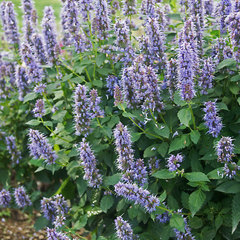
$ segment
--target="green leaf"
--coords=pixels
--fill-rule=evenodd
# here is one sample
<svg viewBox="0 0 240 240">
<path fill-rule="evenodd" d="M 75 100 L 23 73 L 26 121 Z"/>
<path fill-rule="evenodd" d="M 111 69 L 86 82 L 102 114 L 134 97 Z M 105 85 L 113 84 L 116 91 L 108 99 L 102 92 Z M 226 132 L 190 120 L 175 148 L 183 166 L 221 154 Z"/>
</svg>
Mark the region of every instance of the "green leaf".
<svg viewBox="0 0 240 240">
<path fill-rule="evenodd" d="M 41 216 L 42 217 L 38 217 L 35 221 L 34 227 L 36 231 L 38 231 L 42 229 L 46 226 L 47 226 L 48 222 L 49 222 L 45 217 Z"/>
<path fill-rule="evenodd" d="M 113 174 L 115 175 L 105 177 L 103 181 L 104 185 L 104 186 L 108 186 L 117 184 L 120 180 L 122 176 L 121 175 L 120 173 L 116 173 L 118 174 Z"/>
<path fill-rule="evenodd" d="M 235 82 L 236 82 L 240 80 L 240 75 L 234 75 L 236 76 L 231 77 L 230 81 Z"/>
<path fill-rule="evenodd" d="M 240 193 L 236 194 L 233 198 L 232 207 L 232 234 L 234 233 L 239 223 L 240 219 Z"/>
<path fill-rule="evenodd" d="M 216 104 L 216 105 L 219 110 L 227 110 L 228 111 L 229 110 L 227 106 L 224 102 L 220 102 Z"/>
<path fill-rule="evenodd" d="M 154 144 L 148 147 L 144 150 L 144 158 L 155 156 L 157 151 L 157 147 L 160 146 L 158 144 Z"/>
<path fill-rule="evenodd" d="M 194 144 L 197 144 L 199 140 L 201 135 L 200 135 L 199 131 L 195 130 L 193 130 L 192 132 L 191 130 L 190 137 L 191 139 Z"/>
<path fill-rule="evenodd" d="M 142 133 L 137 132 L 133 132 L 132 134 L 131 132 L 131 141 L 134 142 L 138 141 L 142 134 Z"/>
<path fill-rule="evenodd" d="M 59 112 L 52 116 L 52 119 L 59 122 L 62 122 L 67 112 L 68 111 L 64 110 L 60 112 Z"/>
<path fill-rule="evenodd" d="M 151 175 L 159 179 L 171 179 L 175 177 L 176 175 L 176 173 L 175 172 L 171 172 L 167 169 L 164 169 L 160 170 L 156 172 L 153 174 Z"/>
<path fill-rule="evenodd" d="M 208 178 L 211 179 L 222 179 L 223 178 L 220 173 L 223 171 L 223 167 L 219 168 L 213 170 L 207 174 Z"/>
<path fill-rule="evenodd" d="M 109 209 L 113 206 L 114 200 L 113 196 L 109 195 L 108 195 L 106 196 L 105 196 L 101 199 L 100 206 L 103 211 L 104 212 L 106 213 L 108 209 Z"/>
<path fill-rule="evenodd" d="M 103 84 L 103 81 L 99 80 L 94 80 L 93 82 L 93 86 L 95 86 L 101 88 L 102 88 Z"/>
<path fill-rule="evenodd" d="M 40 124 L 41 122 L 40 121 L 36 119 L 33 119 L 29 121 L 25 124 L 32 126 L 36 126 Z"/>
<path fill-rule="evenodd" d="M 206 198 L 206 197 L 205 193 L 200 190 L 198 190 L 194 191 L 194 192 L 190 194 L 189 199 L 189 207 L 192 214 L 193 217 L 200 208 L 201 208 Z"/>
<path fill-rule="evenodd" d="M 182 149 L 188 146 L 189 146 L 190 142 L 189 135 L 187 134 L 185 134 L 180 137 L 175 138 L 171 143 L 169 149 L 169 153 L 173 152 L 174 151 Z"/>
<path fill-rule="evenodd" d="M 177 214 L 173 214 L 170 220 L 170 225 L 172 228 L 176 228 L 178 230 L 182 232 L 185 232 L 185 225 L 183 217 Z"/>
<path fill-rule="evenodd" d="M 24 98 L 24 103 L 28 102 L 29 101 L 33 100 L 37 98 L 37 94 L 34 92 L 30 92 L 32 93 L 28 93 Z"/>
<path fill-rule="evenodd" d="M 217 69 L 221 69 L 225 67 L 235 66 L 237 63 L 235 62 L 237 61 L 231 58 L 227 59 L 226 59 L 219 63 L 219 66 L 218 64 Z"/>
<path fill-rule="evenodd" d="M 192 173 L 188 173 L 184 174 L 184 177 L 191 182 L 199 182 L 206 181 L 210 181 L 207 176 L 208 175 L 203 174 L 205 173 L 199 172 L 190 172 Z"/>
<path fill-rule="evenodd" d="M 157 150 L 159 154 L 161 154 L 162 157 L 166 157 L 165 156 L 168 150 L 169 145 L 167 144 L 169 143 L 164 142 L 160 144 Z"/>
<path fill-rule="evenodd" d="M 105 60 L 106 58 L 105 54 L 98 54 L 96 58 L 96 63 L 99 68 Z"/>
<path fill-rule="evenodd" d="M 215 191 L 217 191 L 225 193 L 240 193 L 240 183 L 235 181 L 228 181 L 224 183 L 223 183 L 216 188 Z"/>
<path fill-rule="evenodd" d="M 189 109 L 181 109 L 178 113 L 177 115 L 181 123 L 185 125 L 185 126 L 189 126 L 189 122 L 191 121 L 191 113 Z"/>
<path fill-rule="evenodd" d="M 73 229 L 75 230 L 79 230 L 83 228 L 87 223 L 88 219 L 87 214 L 86 214 L 82 216 L 81 215 L 78 221 L 74 224 Z"/>
</svg>

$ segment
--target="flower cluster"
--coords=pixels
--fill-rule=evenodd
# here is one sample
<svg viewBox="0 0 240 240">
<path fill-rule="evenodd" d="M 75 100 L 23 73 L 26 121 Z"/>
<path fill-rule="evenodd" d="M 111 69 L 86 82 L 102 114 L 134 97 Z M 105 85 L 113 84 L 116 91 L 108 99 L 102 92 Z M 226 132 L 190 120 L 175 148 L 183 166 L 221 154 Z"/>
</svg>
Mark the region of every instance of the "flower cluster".
<svg viewBox="0 0 240 240">
<path fill-rule="evenodd" d="M 44 12 L 44 16 L 42 20 L 42 28 L 45 45 L 46 47 L 47 57 L 49 61 L 49 63 L 57 63 L 58 56 L 59 54 L 59 47 L 57 42 L 56 27 L 55 19 L 54 14 L 54 10 L 51 8 L 53 7 L 45 7 Z"/>
<path fill-rule="evenodd" d="M 220 3 L 221 3 L 220 8 L 220 29 L 221 33 L 226 33 L 226 26 L 227 28 L 226 24 L 226 20 L 227 16 L 231 13 L 232 7 L 232 5 L 231 0 L 221 0 Z"/>
<path fill-rule="evenodd" d="M 141 9 L 141 13 L 144 15 L 150 16 L 151 17 L 155 15 L 155 0 L 143 0 L 142 2 Z"/>
<path fill-rule="evenodd" d="M 129 16 L 133 15 L 137 13 L 136 4 L 137 6 L 136 0 L 124 0 L 123 5 L 123 13 L 125 16 Z"/>
<path fill-rule="evenodd" d="M 214 9 L 214 5 L 213 0 L 205 0 L 204 2 L 204 6 L 205 14 L 209 16 L 212 16 L 213 14 Z"/>
<path fill-rule="evenodd" d="M 119 87 L 120 86 L 115 84 L 114 89 L 114 101 L 115 99 L 114 104 L 116 107 L 118 104 L 122 104 L 123 102 L 123 98 L 121 88 Z"/>
<path fill-rule="evenodd" d="M 80 0 L 79 3 L 80 11 L 84 20 L 84 21 L 88 21 L 88 19 L 90 20 L 91 18 L 90 11 L 93 10 L 93 0 Z"/>
<path fill-rule="evenodd" d="M 136 60 L 135 58 L 134 64 L 130 67 L 124 68 L 122 76 L 122 86 L 124 94 L 124 99 L 127 103 L 130 108 L 141 108 L 145 112 L 150 111 L 148 110 L 155 111 L 160 111 L 163 109 L 163 105 L 161 101 L 160 94 L 160 89 L 158 85 L 158 81 L 157 76 L 154 69 L 150 66 L 146 66 L 143 62 L 143 57 L 140 55 Z"/>
<path fill-rule="evenodd" d="M 203 1 L 201 0 L 191 0 L 190 3 L 190 8 L 192 16 L 196 19 L 197 18 L 199 18 L 200 26 L 200 27 L 202 30 L 204 26 L 204 22 L 203 5 Z"/>
<path fill-rule="evenodd" d="M 138 204 L 143 207 L 146 211 L 150 213 L 156 210 L 156 208 L 159 204 L 160 203 L 158 198 L 150 194 L 151 193 L 147 190 L 137 186 L 136 184 L 127 183 L 123 183 L 119 182 L 113 187 L 115 187 L 115 191 L 118 196 L 121 196 L 125 198 L 130 201 L 132 201 L 136 204 Z"/>
<path fill-rule="evenodd" d="M 147 173 L 146 168 L 142 159 L 138 159 L 136 162 L 134 159 L 133 149 L 131 148 L 132 144 L 130 135 L 126 126 L 125 126 L 120 122 L 116 127 L 114 131 L 114 136 L 115 140 L 116 150 L 118 154 L 117 163 L 118 168 L 123 174 L 123 180 L 129 182 L 134 182 L 135 179 L 140 185 L 143 185 L 147 180 Z"/>
<path fill-rule="evenodd" d="M 19 150 L 18 150 L 16 145 L 16 141 L 15 137 L 11 135 L 12 136 L 6 137 L 5 141 L 6 141 L 8 151 L 11 156 L 12 163 L 13 165 L 15 164 L 19 164 L 19 160 L 21 159 L 21 154 Z"/>
<path fill-rule="evenodd" d="M 114 95 L 114 91 L 115 85 L 118 85 L 119 83 L 119 78 L 117 76 L 113 75 L 109 75 L 106 79 L 106 85 L 108 93 L 112 96 Z"/>
<path fill-rule="evenodd" d="M 52 146 L 48 143 L 48 141 L 44 135 L 42 134 L 37 130 L 30 129 L 28 134 L 30 139 L 29 150 L 30 148 L 30 155 L 35 158 L 40 158 L 44 159 L 47 164 L 54 164 L 57 158 L 56 152 L 52 150 Z"/>
<path fill-rule="evenodd" d="M 28 195 L 27 195 L 25 190 L 23 186 L 19 186 L 21 187 L 16 188 L 14 192 L 14 195 L 16 203 L 20 208 L 24 208 L 24 207 L 32 205 L 31 201 Z"/>
<path fill-rule="evenodd" d="M 5 189 L 2 189 L 0 192 L 0 206 L 5 208 L 9 206 L 11 201 L 11 196 L 10 192 Z"/>
<path fill-rule="evenodd" d="M 167 166 L 170 172 L 171 171 L 176 171 L 179 169 L 180 165 L 180 162 L 181 164 L 183 160 L 183 156 L 180 154 L 175 155 L 177 156 L 172 155 L 168 158 L 167 162 Z"/>
<path fill-rule="evenodd" d="M 179 240 L 186 239 L 191 240 L 195 240 L 195 237 L 192 235 L 191 230 L 187 222 L 187 220 L 188 219 L 184 218 L 185 227 L 185 231 L 184 233 L 179 231 L 180 230 L 174 229 L 174 231 L 176 235 L 176 239 Z"/>
<path fill-rule="evenodd" d="M 42 118 L 45 113 L 45 110 L 44 103 L 43 99 L 39 99 L 36 101 L 35 108 L 33 110 L 34 116 L 37 117 Z"/>
<path fill-rule="evenodd" d="M 96 118 L 105 116 L 104 115 L 104 113 L 102 109 L 101 111 L 99 104 L 100 106 L 101 99 L 98 95 L 98 94 L 97 90 L 93 89 L 92 89 L 89 94 L 90 95 L 89 102 L 90 117 L 93 119 Z"/>
<path fill-rule="evenodd" d="M 171 99 L 173 99 L 173 96 L 177 88 L 178 78 L 178 69 L 177 60 L 172 58 L 167 64 L 167 74 L 166 79 L 167 77 L 167 83 L 168 89 Z"/>
<path fill-rule="evenodd" d="M 205 114 L 204 118 L 205 124 L 208 128 L 208 133 L 212 134 L 212 136 L 216 138 L 219 134 L 223 126 L 222 127 L 222 122 L 220 117 L 217 114 L 216 102 L 209 101 L 204 103 L 205 107 L 204 110 Z"/>
<path fill-rule="evenodd" d="M 213 74 L 215 70 L 214 67 L 213 63 L 211 59 L 212 58 L 207 58 L 209 59 L 204 60 L 203 64 L 203 68 L 202 68 L 200 77 L 198 83 L 201 88 L 202 88 L 201 93 L 203 94 L 207 94 L 207 90 L 212 88 L 213 84 L 212 83 L 214 76 Z"/>
<path fill-rule="evenodd" d="M 38 63 L 42 65 L 47 64 L 48 61 L 47 58 L 45 50 L 45 47 L 43 43 L 42 36 L 38 34 L 34 34 L 32 38 L 34 51 L 36 55 L 35 56 L 38 62 Z"/>
<path fill-rule="evenodd" d="M 123 220 L 124 219 L 120 216 L 115 219 L 115 226 L 118 238 L 122 240 L 132 240 L 133 238 L 133 232 L 130 225 L 127 221 Z"/>
<path fill-rule="evenodd" d="M 64 223 L 65 218 L 66 220 L 66 214 L 68 213 L 69 209 L 67 202 L 62 195 L 55 195 L 55 196 L 50 198 L 46 198 L 44 197 L 41 201 L 41 211 L 42 211 L 45 218 L 49 220 L 53 223 L 55 227 L 61 227 Z"/>
<path fill-rule="evenodd" d="M 148 167 L 149 169 L 151 174 L 152 174 L 157 170 L 159 170 L 160 166 L 160 160 L 156 157 L 151 157 L 148 161 Z"/>
<path fill-rule="evenodd" d="M 16 69 L 16 85 L 18 89 L 19 96 L 19 100 L 22 101 L 23 101 L 25 95 L 28 91 L 28 80 L 27 69 L 24 67 L 18 65 Z"/>
<path fill-rule="evenodd" d="M 47 228 L 47 240 L 69 240 L 71 239 L 64 234 L 60 232 L 57 232 L 56 229 L 53 229 Z"/>
<path fill-rule="evenodd" d="M 83 166 L 84 170 L 84 179 L 87 180 L 90 187 L 98 188 L 102 183 L 102 176 L 99 172 L 96 165 L 97 165 L 96 159 L 90 147 L 88 141 L 87 143 L 85 139 L 83 139 L 80 145 L 79 152 L 80 153 L 81 165 Z"/>
</svg>

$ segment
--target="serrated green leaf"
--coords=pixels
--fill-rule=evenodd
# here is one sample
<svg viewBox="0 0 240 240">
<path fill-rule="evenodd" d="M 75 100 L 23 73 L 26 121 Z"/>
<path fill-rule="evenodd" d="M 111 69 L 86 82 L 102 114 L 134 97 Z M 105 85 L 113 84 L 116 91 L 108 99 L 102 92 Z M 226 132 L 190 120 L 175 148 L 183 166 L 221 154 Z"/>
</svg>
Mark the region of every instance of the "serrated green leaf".
<svg viewBox="0 0 240 240">
<path fill-rule="evenodd" d="M 169 143 L 164 142 L 160 144 L 157 150 L 159 154 L 161 154 L 162 157 L 166 157 L 165 156 L 168 150 L 169 145 L 167 144 Z"/>
<path fill-rule="evenodd" d="M 205 173 L 199 172 L 190 172 L 192 173 L 188 173 L 184 174 L 184 177 L 191 182 L 199 182 L 206 181 L 210 181 L 207 176 L 208 175 L 203 174 Z"/>
<path fill-rule="evenodd" d="M 225 67 L 235 66 L 237 63 L 235 62 L 237 61 L 231 58 L 227 59 L 226 59 L 219 63 L 219 66 L 218 64 L 217 69 L 221 69 Z"/>
<path fill-rule="evenodd" d="M 189 109 L 181 109 L 178 113 L 177 115 L 181 123 L 185 125 L 185 126 L 189 126 L 189 122 L 191 121 L 191 113 Z"/>
<path fill-rule="evenodd" d="M 33 100 L 37 98 L 37 94 L 34 92 L 30 92 L 32 93 L 28 93 L 24 98 L 24 103 L 28 102 L 29 101 Z"/>
<path fill-rule="evenodd" d="M 193 217 L 200 208 L 201 208 L 206 198 L 206 197 L 205 193 L 200 190 L 198 190 L 194 191 L 194 192 L 190 194 L 189 199 L 189 207 L 192 214 Z"/>
<path fill-rule="evenodd" d="M 118 174 L 113 174 L 115 175 L 105 177 L 103 181 L 104 185 L 104 186 L 108 186 L 117 184 L 120 180 L 122 176 L 121 175 L 120 173 L 116 173 Z"/>
<path fill-rule="evenodd" d="M 60 112 L 59 112 L 52 116 L 52 119 L 59 122 L 62 122 L 67 112 L 68 111 L 64 110 Z"/>
<path fill-rule="evenodd" d="M 170 225 L 172 228 L 176 228 L 178 230 L 182 232 L 185 232 L 185 223 L 183 217 L 177 214 L 173 214 L 170 220 Z"/>
<path fill-rule="evenodd" d="M 213 170 L 207 174 L 208 178 L 211 179 L 222 179 L 223 178 L 221 174 L 223 170 L 223 167 L 219 168 Z"/>
<path fill-rule="evenodd" d="M 143 133 L 135 132 L 133 133 L 131 133 L 131 141 L 134 142 L 138 141 L 142 134 Z"/>
<path fill-rule="evenodd" d="M 232 234 L 234 233 L 239 223 L 240 219 L 240 193 L 236 194 L 233 198 L 232 205 Z"/>
<path fill-rule="evenodd" d="M 169 153 L 170 153 L 177 150 L 183 149 L 185 146 L 183 141 L 181 137 L 177 137 L 179 138 L 175 138 L 171 143 L 169 149 Z"/>
<path fill-rule="evenodd" d="M 87 223 L 88 219 L 87 215 L 86 214 L 82 216 L 81 215 L 78 221 L 73 225 L 73 229 L 75 230 L 79 230 L 83 228 Z"/>
<path fill-rule="evenodd" d="M 240 183 L 235 181 L 228 181 L 226 182 L 221 184 L 214 190 L 217 191 L 225 193 L 240 193 Z"/>
<path fill-rule="evenodd" d="M 156 172 L 153 174 L 151 175 L 159 179 L 171 179 L 175 177 L 176 175 L 176 173 L 175 172 L 171 172 L 167 169 L 164 169 L 160 170 Z"/>
<path fill-rule="evenodd" d="M 108 209 L 110 209 L 112 206 L 114 202 L 114 200 L 113 196 L 109 195 L 105 196 L 101 199 L 100 206 L 103 211 L 104 212 L 106 213 Z"/>
<path fill-rule="evenodd" d="M 159 145 L 158 144 L 154 144 L 148 147 L 144 150 L 144 158 L 151 157 L 156 155 L 157 149 Z"/>
</svg>

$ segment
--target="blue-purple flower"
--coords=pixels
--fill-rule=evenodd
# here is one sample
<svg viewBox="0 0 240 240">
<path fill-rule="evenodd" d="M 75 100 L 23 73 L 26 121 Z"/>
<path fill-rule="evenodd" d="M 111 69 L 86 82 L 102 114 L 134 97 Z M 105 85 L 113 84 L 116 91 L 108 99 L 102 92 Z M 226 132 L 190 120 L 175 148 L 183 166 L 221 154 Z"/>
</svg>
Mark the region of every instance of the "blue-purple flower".
<svg viewBox="0 0 240 240">
<path fill-rule="evenodd" d="M 69 240 L 71 239 L 64 234 L 60 232 L 57 232 L 56 229 L 53 229 L 47 228 L 47 240 Z"/>
<path fill-rule="evenodd" d="M 45 108 L 43 99 L 39 99 L 36 101 L 35 108 L 33 110 L 34 116 L 37 117 L 42 118 L 45 113 Z"/>
<path fill-rule="evenodd" d="M 228 162 L 232 162 L 232 159 L 234 146 L 232 142 L 234 140 L 230 137 L 225 137 L 223 136 L 218 142 L 216 146 L 217 154 L 219 163 L 220 162 L 226 163 Z"/>
<path fill-rule="evenodd" d="M 18 65 L 16 69 L 16 85 L 18 89 L 19 96 L 19 100 L 22 101 L 23 101 L 25 95 L 28 91 L 29 90 L 28 83 L 29 78 L 28 80 L 27 69 L 25 67 Z"/>
<path fill-rule="evenodd" d="M 124 219 L 120 216 L 116 218 L 114 222 L 115 222 L 115 225 L 117 236 L 120 240 L 133 240 L 134 235 L 133 234 L 133 230 L 132 230 L 130 225 L 127 221 L 123 220 Z"/>
<path fill-rule="evenodd" d="M 171 171 L 177 171 L 181 165 L 181 164 L 183 161 L 183 156 L 181 154 L 177 154 L 175 157 L 175 155 L 171 155 L 167 160 L 167 166 L 170 172 Z"/>
<path fill-rule="evenodd" d="M 3 188 L 0 192 L 0 206 L 4 208 L 8 207 L 10 205 L 11 199 L 11 194 L 8 190 L 4 189 Z"/>
<path fill-rule="evenodd" d="M 19 186 L 21 187 L 16 188 L 14 192 L 14 195 L 16 203 L 20 208 L 24 208 L 24 207 L 32 205 L 32 203 L 23 186 Z"/>
<path fill-rule="evenodd" d="M 12 163 L 13 165 L 15 164 L 19 164 L 19 162 L 21 159 L 22 158 L 21 155 L 20 151 L 18 150 L 16 145 L 16 141 L 15 137 L 11 135 L 12 136 L 7 136 L 5 139 L 8 151 L 11 156 Z"/>
<path fill-rule="evenodd" d="M 107 90 L 110 95 L 112 96 L 114 95 L 114 91 L 115 85 L 118 85 L 119 83 L 119 78 L 117 76 L 113 75 L 109 75 L 106 79 L 106 86 L 108 90 Z"/>
<path fill-rule="evenodd" d="M 137 6 L 136 0 L 124 0 L 123 3 L 123 13 L 125 16 L 129 16 L 133 15 L 137 13 L 137 9 L 136 6 L 137 8 L 136 4 Z"/>
</svg>

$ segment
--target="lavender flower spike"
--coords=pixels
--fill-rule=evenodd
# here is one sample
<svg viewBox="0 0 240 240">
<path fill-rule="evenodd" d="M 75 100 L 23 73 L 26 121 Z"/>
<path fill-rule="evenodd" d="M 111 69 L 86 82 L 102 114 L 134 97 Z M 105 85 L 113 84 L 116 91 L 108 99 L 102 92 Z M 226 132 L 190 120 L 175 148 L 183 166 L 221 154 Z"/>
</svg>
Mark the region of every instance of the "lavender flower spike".
<svg viewBox="0 0 240 240">
<path fill-rule="evenodd" d="M 89 143 L 87 143 L 85 139 L 83 139 L 80 146 L 79 150 L 80 154 L 81 163 L 84 169 L 84 171 L 85 173 L 83 178 L 88 181 L 89 186 L 91 187 L 98 188 L 102 183 L 102 176 L 99 172 L 96 165 L 97 165 L 96 159 L 89 145 Z"/>
<path fill-rule="evenodd" d="M 231 0 L 221 0 L 220 3 L 221 3 L 220 8 L 220 32 L 222 33 L 226 33 L 227 28 L 226 21 L 227 16 L 231 13 L 232 7 L 232 5 Z"/>
<path fill-rule="evenodd" d="M 178 75 L 177 60 L 173 59 L 169 59 L 171 60 L 167 63 L 167 74 L 166 79 L 167 77 L 167 83 L 168 89 L 171 99 L 173 99 L 173 96 L 177 88 Z"/>
<path fill-rule="evenodd" d="M 204 103 L 205 107 L 204 110 L 205 114 L 204 118 L 205 122 L 205 124 L 208 128 L 209 129 L 208 133 L 212 134 L 212 136 L 216 138 L 219 134 L 223 126 L 222 123 L 221 119 L 217 114 L 216 102 L 213 102 L 209 101 Z"/>
<path fill-rule="evenodd" d="M 132 230 L 130 225 L 127 221 L 123 220 L 124 219 L 120 216 L 115 219 L 115 226 L 117 233 L 118 238 L 121 240 L 132 240 L 133 238 L 133 230 Z"/>
<path fill-rule="evenodd" d="M 227 163 L 232 161 L 232 158 L 234 146 L 232 142 L 234 140 L 230 137 L 222 137 L 217 144 L 216 147 L 218 159 L 219 162 Z"/>
<path fill-rule="evenodd" d="M 123 13 L 126 17 L 127 16 L 133 15 L 137 13 L 137 11 L 136 4 L 137 6 L 136 0 L 124 0 L 123 5 L 124 3 L 123 8 Z"/>
<path fill-rule="evenodd" d="M 33 110 L 34 116 L 37 117 L 42 118 L 45 113 L 44 103 L 43 99 L 39 99 L 36 101 L 35 108 Z"/>
<path fill-rule="evenodd" d="M 6 142 L 8 151 L 11 156 L 12 163 L 13 165 L 15 164 L 19 164 L 20 159 L 22 158 L 21 155 L 20 151 L 17 148 L 16 144 L 16 140 L 14 136 L 8 136 L 10 137 L 6 137 Z"/>
<path fill-rule="evenodd" d="M 180 154 L 175 155 L 177 156 L 172 155 L 168 158 L 167 162 L 168 162 L 167 166 L 170 172 L 171 171 L 177 171 L 179 169 L 180 165 L 181 162 L 182 164 L 183 158 L 184 157 Z"/>
<path fill-rule="evenodd" d="M 5 208 L 9 206 L 11 201 L 11 196 L 10 192 L 4 189 L 3 188 L 0 192 L 0 206 L 4 207 Z"/>
<path fill-rule="evenodd" d="M 24 208 L 24 207 L 32 205 L 31 201 L 28 195 L 27 195 L 25 190 L 23 186 L 19 186 L 21 187 L 16 188 L 14 192 L 14 195 L 16 203 L 20 208 Z"/>
<path fill-rule="evenodd" d="M 41 201 L 41 212 L 43 212 L 44 217 L 49 220 L 53 223 L 56 218 L 57 214 L 57 208 L 56 204 L 53 199 L 54 198 L 46 198 L 44 197 Z"/>
<path fill-rule="evenodd" d="M 91 118 L 94 119 L 92 118 L 103 117 L 104 115 L 104 114 L 103 110 L 101 110 L 99 105 L 101 100 L 101 99 L 98 95 L 98 94 L 97 90 L 93 89 L 90 92 L 90 96 L 89 103 L 90 103 L 89 107 L 91 114 Z"/>
<path fill-rule="evenodd" d="M 35 158 L 40 158 L 44 159 L 47 164 L 54 164 L 57 158 L 56 152 L 52 150 L 52 146 L 48 143 L 48 141 L 44 135 L 42 134 L 37 130 L 30 129 L 29 134 L 30 143 L 29 146 L 30 151 L 30 155 Z"/>
<path fill-rule="evenodd" d="M 81 13 L 84 21 L 88 21 L 88 18 L 91 19 L 90 11 L 93 10 L 93 0 L 81 0 L 79 1 L 80 11 Z"/>
<path fill-rule="evenodd" d="M 16 69 L 16 85 L 18 89 L 19 96 L 19 100 L 22 101 L 23 101 L 25 95 L 28 91 L 28 80 L 27 69 L 24 67 L 18 65 Z"/>
<path fill-rule="evenodd" d="M 109 75 L 106 79 L 106 86 L 108 90 L 107 90 L 110 95 L 111 96 L 115 95 L 114 94 L 114 91 L 115 85 L 118 85 L 119 81 L 118 77 L 113 75 Z"/>
<path fill-rule="evenodd" d="M 142 188 L 139 188 L 136 184 L 124 183 L 119 182 L 113 187 L 115 187 L 115 191 L 118 196 L 121 196 L 125 198 L 130 201 L 132 201 L 136 204 L 138 204 L 143 207 L 146 211 L 150 213 L 156 210 L 156 208 L 160 203 L 159 199 L 156 197 L 150 194 L 151 193 L 147 190 Z"/>
<path fill-rule="evenodd" d="M 97 37 L 99 40 L 103 40 L 107 39 L 108 35 L 108 31 L 110 30 L 110 24 L 109 13 L 108 4 L 106 0 L 96 0 L 95 9 L 95 15 L 96 15 L 95 19 L 97 31 Z"/>
<path fill-rule="evenodd" d="M 82 133 L 85 137 L 88 134 L 90 126 L 90 122 L 91 118 L 89 108 L 89 100 L 87 96 L 87 89 L 84 85 L 80 85 L 80 83 L 76 88 L 74 95 L 74 116 L 76 132 L 75 134 L 77 135 L 81 135 Z"/>
</svg>

